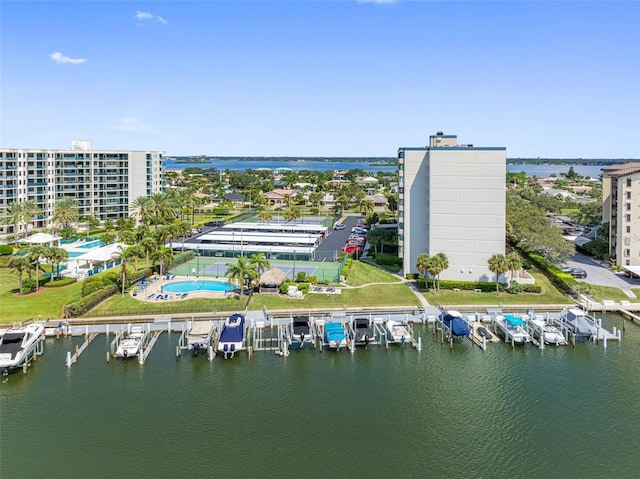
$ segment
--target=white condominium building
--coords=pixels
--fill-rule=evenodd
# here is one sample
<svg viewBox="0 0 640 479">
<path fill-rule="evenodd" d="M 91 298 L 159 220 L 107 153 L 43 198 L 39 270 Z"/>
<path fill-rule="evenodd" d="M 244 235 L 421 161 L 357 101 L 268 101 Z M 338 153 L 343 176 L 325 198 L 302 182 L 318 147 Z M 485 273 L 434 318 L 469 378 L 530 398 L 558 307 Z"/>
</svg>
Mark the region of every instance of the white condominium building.
<svg viewBox="0 0 640 479">
<path fill-rule="evenodd" d="M 398 155 L 399 181 L 399 254 L 403 259 L 404 273 L 417 273 L 416 262 L 418 256 L 424 252 L 432 256 L 441 252 L 447 255 L 450 267 L 441 273 L 441 279 L 468 281 L 495 281 L 495 275 L 489 270 L 488 259 L 495 254 L 505 254 L 505 204 L 506 147 L 475 147 L 471 145 L 458 145 L 456 136 L 439 133 L 430 136 L 429 147 L 399 148 Z"/>
<path fill-rule="evenodd" d="M 603 223 L 609 223 L 609 255 L 621 266 L 640 266 L 640 201 L 640 163 L 633 162 L 624 164 L 607 166 L 602 169 L 603 173 L 602 183 L 603 189 Z"/>
<path fill-rule="evenodd" d="M 135 198 L 163 191 L 163 151 L 118 151 L 92 150 L 89 141 L 74 141 L 71 150 L 0 149 L 0 214 L 5 215 L 11 203 L 34 200 L 42 213 L 32 224 L 35 228 L 50 227 L 56 201 L 69 196 L 77 201 L 79 216 L 93 216 L 101 221 L 129 217 L 129 205 Z M 13 226 L 0 226 L 0 234 L 13 233 Z M 20 225 L 21 233 L 26 225 Z"/>
</svg>

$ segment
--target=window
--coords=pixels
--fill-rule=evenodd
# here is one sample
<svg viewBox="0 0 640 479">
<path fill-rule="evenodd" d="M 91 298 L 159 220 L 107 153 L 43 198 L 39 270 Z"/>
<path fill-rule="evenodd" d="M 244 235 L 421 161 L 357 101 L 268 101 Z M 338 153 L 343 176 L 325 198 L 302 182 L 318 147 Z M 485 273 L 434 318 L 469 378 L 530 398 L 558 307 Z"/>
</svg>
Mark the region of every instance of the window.
<svg viewBox="0 0 640 479">
<path fill-rule="evenodd" d="M 625 209 L 628 211 L 632 210 L 631 209 L 631 203 L 625 203 Z"/>
<path fill-rule="evenodd" d="M 624 251 L 624 255 L 625 257 L 629 257 L 630 255 L 630 249 L 625 249 Z"/>
<path fill-rule="evenodd" d="M 631 191 L 627 191 L 626 194 L 626 199 L 629 199 L 630 201 L 631 197 Z"/>
<path fill-rule="evenodd" d="M 626 181 L 626 185 L 627 187 L 631 187 L 632 183 L 632 182 L 631 178 L 627 178 Z"/>
<path fill-rule="evenodd" d="M 630 260 L 625 260 L 625 265 L 628 266 L 630 265 Z"/>
<path fill-rule="evenodd" d="M 628 214 L 626 216 L 626 221 L 630 222 L 631 220 L 631 216 L 632 215 Z"/>
<path fill-rule="evenodd" d="M 631 233 L 631 228 L 628 224 L 626 227 L 626 233 Z"/>
</svg>

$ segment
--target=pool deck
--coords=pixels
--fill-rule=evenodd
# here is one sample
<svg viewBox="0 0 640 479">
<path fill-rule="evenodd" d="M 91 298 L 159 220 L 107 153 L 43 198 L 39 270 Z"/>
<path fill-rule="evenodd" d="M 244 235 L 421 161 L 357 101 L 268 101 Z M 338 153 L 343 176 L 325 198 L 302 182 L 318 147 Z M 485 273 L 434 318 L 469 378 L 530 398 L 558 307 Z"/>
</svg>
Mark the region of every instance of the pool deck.
<svg viewBox="0 0 640 479">
<path fill-rule="evenodd" d="M 233 293 L 217 292 L 199 290 L 187 293 L 186 296 L 179 293 L 164 293 L 163 290 L 164 285 L 178 281 L 206 280 L 212 281 L 211 278 L 200 278 L 193 276 L 172 276 L 167 280 L 165 275 L 161 277 L 156 275 L 151 280 L 144 290 L 140 291 L 138 287 L 132 289 L 130 293 L 132 297 L 141 301 L 150 302 L 175 301 L 179 301 L 197 298 L 202 298 L 215 299 L 224 298 Z M 161 298 L 157 298 L 160 294 Z"/>
</svg>

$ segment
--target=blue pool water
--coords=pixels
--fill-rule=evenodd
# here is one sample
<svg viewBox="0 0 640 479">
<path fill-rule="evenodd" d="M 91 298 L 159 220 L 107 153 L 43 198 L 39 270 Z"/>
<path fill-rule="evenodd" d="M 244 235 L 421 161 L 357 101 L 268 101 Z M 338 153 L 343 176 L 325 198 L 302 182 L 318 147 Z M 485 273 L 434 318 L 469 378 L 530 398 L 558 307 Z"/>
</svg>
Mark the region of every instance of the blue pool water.
<svg viewBox="0 0 640 479">
<path fill-rule="evenodd" d="M 220 281 L 198 280 L 192 281 L 180 281 L 167 284 L 163 286 L 163 292 L 172 293 L 185 293 L 197 291 L 226 292 L 230 289 L 228 284 Z"/>
<path fill-rule="evenodd" d="M 87 243 L 77 246 L 77 248 L 87 249 L 92 248 L 100 247 L 105 245 L 105 243 L 101 241 L 94 241 Z"/>
<path fill-rule="evenodd" d="M 68 257 L 71 258 L 75 258 L 80 256 L 86 253 L 80 252 L 76 252 L 68 251 Z"/>
</svg>

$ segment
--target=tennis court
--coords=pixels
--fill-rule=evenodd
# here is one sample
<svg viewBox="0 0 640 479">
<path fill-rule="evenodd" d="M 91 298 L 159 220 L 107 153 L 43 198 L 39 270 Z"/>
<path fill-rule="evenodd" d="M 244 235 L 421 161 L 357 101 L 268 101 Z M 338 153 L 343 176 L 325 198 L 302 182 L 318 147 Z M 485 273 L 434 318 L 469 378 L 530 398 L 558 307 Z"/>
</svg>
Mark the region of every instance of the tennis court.
<svg viewBox="0 0 640 479">
<path fill-rule="evenodd" d="M 286 274 L 287 278 L 295 279 L 299 272 L 305 272 L 307 276 L 314 276 L 320 281 L 338 282 L 340 277 L 340 263 L 330 262 L 288 261 L 278 260 L 270 261 L 270 266 L 279 268 Z M 210 257 L 197 257 L 189 261 L 170 270 L 170 273 L 181 276 L 198 276 L 207 277 L 224 278 L 228 268 L 227 264 L 233 264 L 237 261 L 231 258 L 221 259 Z"/>
</svg>

